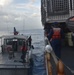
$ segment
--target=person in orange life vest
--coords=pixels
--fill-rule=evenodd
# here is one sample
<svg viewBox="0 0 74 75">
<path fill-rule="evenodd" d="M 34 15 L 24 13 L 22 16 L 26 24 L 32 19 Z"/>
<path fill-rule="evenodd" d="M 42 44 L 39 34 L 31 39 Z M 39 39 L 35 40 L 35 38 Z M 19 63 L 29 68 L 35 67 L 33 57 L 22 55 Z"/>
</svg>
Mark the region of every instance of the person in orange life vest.
<svg viewBox="0 0 74 75">
<path fill-rule="evenodd" d="M 22 53 L 21 59 L 24 61 L 22 62 L 25 62 L 25 59 L 27 51 L 27 47 L 25 43 L 25 41 L 22 48 L 21 47 Z"/>
<path fill-rule="evenodd" d="M 58 23 L 56 21 L 54 24 L 53 22 L 52 28 L 47 36 L 47 37 L 49 40 L 53 49 L 55 53 L 58 58 L 61 58 L 61 39 L 65 38 L 64 37 L 64 33 L 62 29 L 58 27 Z"/>
</svg>

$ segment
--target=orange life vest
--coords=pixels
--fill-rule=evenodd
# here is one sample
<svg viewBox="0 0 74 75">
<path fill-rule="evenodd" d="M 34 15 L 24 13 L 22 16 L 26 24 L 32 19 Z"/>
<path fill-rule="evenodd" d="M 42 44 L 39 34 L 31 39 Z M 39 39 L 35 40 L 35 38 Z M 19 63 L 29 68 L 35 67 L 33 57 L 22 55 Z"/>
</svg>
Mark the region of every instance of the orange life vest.
<svg viewBox="0 0 74 75">
<path fill-rule="evenodd" d="M 27 47 L 21 47 L 21 50 L 26 51 L 27 51 Z"/>
<path fill-rule="evenodd" d="M 61 37 L 60 30 L 62 29 L 58 28 L 53 28 L 53 32 L 52 39 L 61 39 Z"/>
</svg>

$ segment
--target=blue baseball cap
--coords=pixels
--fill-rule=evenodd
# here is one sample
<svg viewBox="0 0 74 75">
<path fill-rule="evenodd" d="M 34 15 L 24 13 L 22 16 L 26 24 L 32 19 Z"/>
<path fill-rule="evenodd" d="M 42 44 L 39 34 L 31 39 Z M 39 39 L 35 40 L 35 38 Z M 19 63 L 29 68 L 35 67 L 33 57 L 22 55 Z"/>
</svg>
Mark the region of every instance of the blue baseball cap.
<svg viewBox="0 0 74 75">
<path fill-rule="evenodd" d="M 57 27 L 58 26 L 58 22 L 56 22 L 52 23 L 53 28 L 54 27 Z"/>
</svg>

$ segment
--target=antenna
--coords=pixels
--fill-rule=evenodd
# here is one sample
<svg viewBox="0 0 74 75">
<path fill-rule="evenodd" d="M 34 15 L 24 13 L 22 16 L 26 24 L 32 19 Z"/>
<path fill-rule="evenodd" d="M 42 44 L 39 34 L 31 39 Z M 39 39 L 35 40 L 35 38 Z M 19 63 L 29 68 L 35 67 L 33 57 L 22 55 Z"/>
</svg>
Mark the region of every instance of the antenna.
<svg viewBox="0 0 74 75">
<path fill-rule="evenodd" d="M 25 29 L 25 21 L 23 17 L 23 32 Z"/>
<path fill-rule="evenodd" d="M 9 34 L 9 29 L 7 24 L 7 30 Z"/>
</svg>

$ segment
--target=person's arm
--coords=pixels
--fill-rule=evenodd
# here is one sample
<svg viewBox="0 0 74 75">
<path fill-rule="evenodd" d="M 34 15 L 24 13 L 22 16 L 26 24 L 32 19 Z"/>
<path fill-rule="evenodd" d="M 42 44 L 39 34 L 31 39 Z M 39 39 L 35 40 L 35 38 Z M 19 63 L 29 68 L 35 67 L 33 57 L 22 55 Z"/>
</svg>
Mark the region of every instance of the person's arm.
<svg viewBox="0 0 74 75">
<path fill-rule="evenodd" d="M 52 37 L 53 33 L 53 29 L 51 29 L 47 37 L 49 41 L 50 41 L 50 40 Z"/>
<path fill-rule="evenodd" d="M 65 37 L 63 30 L 61 30 L 61 38 L 64 39 Z"/>
</svg>

